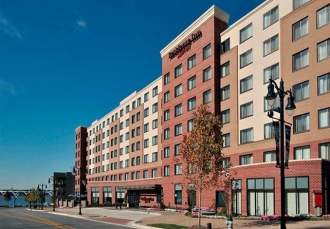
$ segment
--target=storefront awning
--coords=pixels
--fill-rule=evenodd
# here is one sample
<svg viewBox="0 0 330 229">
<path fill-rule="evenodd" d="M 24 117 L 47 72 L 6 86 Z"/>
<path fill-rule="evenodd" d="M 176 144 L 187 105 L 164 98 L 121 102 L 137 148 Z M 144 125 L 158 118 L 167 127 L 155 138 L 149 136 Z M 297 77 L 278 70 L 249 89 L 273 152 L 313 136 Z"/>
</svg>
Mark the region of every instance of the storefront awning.
<svg viewBox="0 0 330 229">
<path fill-rule="evenodd" d="M 127 186 L 123 188 L 126 188 L 128 190 L 151 190 L 160 189 L 161 187 L 161 185 L 137 185 L 135 186 Z"/>
</svg>

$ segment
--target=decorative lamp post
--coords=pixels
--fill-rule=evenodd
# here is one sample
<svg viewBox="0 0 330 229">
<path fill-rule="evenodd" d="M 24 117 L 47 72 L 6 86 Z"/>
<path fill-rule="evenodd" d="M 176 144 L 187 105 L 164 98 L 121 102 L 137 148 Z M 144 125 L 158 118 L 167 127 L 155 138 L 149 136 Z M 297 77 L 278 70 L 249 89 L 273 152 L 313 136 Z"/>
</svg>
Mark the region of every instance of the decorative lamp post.
<svg viewBox="0 0 330 229">
<path fill-rule="evenodd" d="M 284 90 L 284 82 L 281 78 L 280 85 L 279 87 L 274 80 L 270 79 L 268 87 L 268 92 L 266 96 L 267 103 L 271 108 L 267 115 L 271 118 L 279 121 L 278 127 L 279 131 L 279 142 L 276 142 L 277 145 L 279 145 L 279 150 L 277 160 L 277 165 L 279 165 L 280 169 L 281 196 L 281 210 L 280 229 L 286 229 L 285 208 L 286 199 L 285 194 L 285 168 L 287 165 L 284 158 L 285 156 L 284 138 L 285 134 L 285 123 L 288 123 L 284 119 L 284 99 L 287 94 L 288 96 L 287 105 L 285 109 L 290 117 L 293 113 L 296 107 L 294 101 L 294 97 L 291 90 Z M 278 119 L 273 117 L 274 111 L 280 114 L 280 118 Z M 275 107 L 275 103 L 278 96 L 279 100 L 279 107 Z M 286 159 L 288 162 L 288 154 Z"/>
</svg>

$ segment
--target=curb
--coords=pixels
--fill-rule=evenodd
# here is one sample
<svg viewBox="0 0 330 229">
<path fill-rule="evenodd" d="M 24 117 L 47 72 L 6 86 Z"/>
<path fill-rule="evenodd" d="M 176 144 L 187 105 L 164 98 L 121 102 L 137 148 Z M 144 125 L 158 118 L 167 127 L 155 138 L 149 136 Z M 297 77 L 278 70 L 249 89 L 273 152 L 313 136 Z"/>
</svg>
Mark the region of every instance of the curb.
<svg viewBox="0 0 330 229">
<path fill-rule="evenodd" d="M 129 224 L 135 228 L 142 229 L 159 229 L 159 228 L 148 226 L 142 224 L 138 224 L 138 223 L 133 222 Z"/>
</svg>

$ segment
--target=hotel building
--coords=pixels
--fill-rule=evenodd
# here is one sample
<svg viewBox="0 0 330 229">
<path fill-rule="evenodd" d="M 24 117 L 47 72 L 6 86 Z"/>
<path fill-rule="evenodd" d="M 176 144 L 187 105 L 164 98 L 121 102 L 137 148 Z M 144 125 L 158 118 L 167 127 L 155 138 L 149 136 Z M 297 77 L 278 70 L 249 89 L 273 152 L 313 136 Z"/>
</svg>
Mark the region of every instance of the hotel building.
<svg viewBox="0 0 330 229">
<path fill-rule="evenodd" d="M 288 167 L 286 171 L 285 187 L 287 200 L 287 211 L 288 215 L 317 214 L 316 208 L 321 209 L 323 214 L 330 214 L 330 192 L 328 188 L 330 181 L 330 61 L 330 0 L 267 0 L 232 25 L 228 25 L 229 15 L 218 7 L 212 6 L 166 46 L 161 50 L 162 66 L 162 76 L 146 87 L 123 100 L 118 107 L 86 129 L 78 128 L 75 133 L 86 132 L 86 171 L 88 204 L 104 205 L 123 201 L 133 207 L 139 206 L 177 208 L 189 209 L 196 205 L 196 190 L 185 178 L 183 174 L 184 164 L 179 150 L 183 137 L 192 127 L 193 113 L 200 104 L 207 104 L 211 111 L 221 116 L 223 124 L 223 153 L 231 169 L 232 186 L 229 210 L 235 214 L 252 216 L 280 214 L 280 186 L 279 169 L 275 167 L 276 161 L 274 133 L 271 119 L 266 115 L 269 108 L 264 98 L 267 92 L 267 83 L 270 78 L 278 82 L 282 78 L 287 89 L 292 89 L 296 100 L 296 110 L 292 116 L 285 115 L 286 122 L 292 123 L 291 143 Z M 224 187 L 219 186 L 202 193 L 203 207 L 224 208 Z M 76 155 L 76 164 L 83 163 L 82 153 Z M 76 136 L 79 151 L 85 150 L 80 148 L 82 137 Z"/>
</svg>

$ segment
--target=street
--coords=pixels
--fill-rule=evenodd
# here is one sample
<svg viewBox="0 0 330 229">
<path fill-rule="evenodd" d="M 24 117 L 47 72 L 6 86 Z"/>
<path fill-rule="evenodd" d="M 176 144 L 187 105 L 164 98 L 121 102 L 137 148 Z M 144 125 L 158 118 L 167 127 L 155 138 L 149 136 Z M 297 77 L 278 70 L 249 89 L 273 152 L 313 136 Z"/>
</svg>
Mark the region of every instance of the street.
<svg viewBox="0 0 330 229">
<path fill-rule="evenodd" d="M 117 229 L 123 229 L 128 227 L 107 224 L 99 222 L 95 222 L 83 219 L 69 217 L 57 215 L 54 215 L 42 212 L 29 211 L 24 208 L 0 208 L 0 229 L 34 229 L 38 228 L 46 229 L 50 228 L 63 229 L 91 229 L 89 228 L 98 229 L 108 228 Z"/>
</svg>

